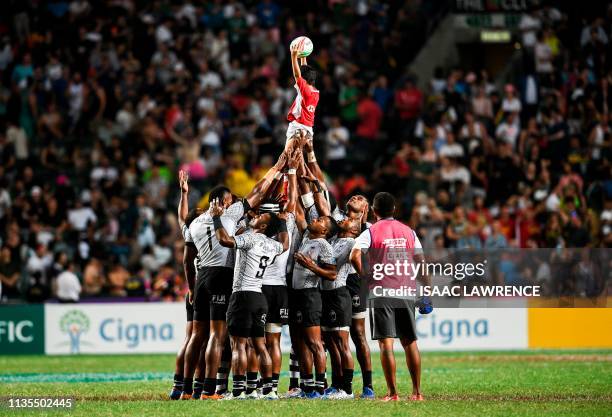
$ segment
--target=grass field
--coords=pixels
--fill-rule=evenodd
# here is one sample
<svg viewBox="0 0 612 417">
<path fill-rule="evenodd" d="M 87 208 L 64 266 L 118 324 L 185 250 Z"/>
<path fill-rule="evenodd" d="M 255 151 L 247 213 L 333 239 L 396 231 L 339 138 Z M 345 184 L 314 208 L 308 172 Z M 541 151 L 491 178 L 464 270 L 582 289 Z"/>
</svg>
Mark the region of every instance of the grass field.
<svg viewBox="0 0 612 417">
<path fill-rule="evenodd" d="M 0 397 L 55 396 L 69 396 L 77 401 L 72 411 L 29 411 L 33 416 L 66 414 L 91 417 L 112 415 L 133 416 L 298 416 L 426 416 L 612 416 L 612 350 L 585 351 L 562 351 L 431 353 L 423 353 L 423 390 L 427 401 L 420 403 L 404 401 L 397 403 L 361 400 L 349 401 L 326 401 L 306 400 L 205 402 L 201 401 L 174 402 L 165 399 L 171 384 L 174 357 L 170 355 L 49 357 L 37 356 L 0 356 Z M 379 396 L 385 395 L 385 385 L 378 356 L 374 354 L 374 386 Z M 404 365 L 398 368 L 398 379 L 404 399 L 409 392 L 409 375 Z M 22 415 L 22 411 L 8 410 L 4 400 L 0 415 Z M 361 390 L 361 375 L 357 370 L 355 379 L 356 393 Z M 281 393 L 286 390 L 288 379 L 286 373 L 281 376 Z"/>
</svg>

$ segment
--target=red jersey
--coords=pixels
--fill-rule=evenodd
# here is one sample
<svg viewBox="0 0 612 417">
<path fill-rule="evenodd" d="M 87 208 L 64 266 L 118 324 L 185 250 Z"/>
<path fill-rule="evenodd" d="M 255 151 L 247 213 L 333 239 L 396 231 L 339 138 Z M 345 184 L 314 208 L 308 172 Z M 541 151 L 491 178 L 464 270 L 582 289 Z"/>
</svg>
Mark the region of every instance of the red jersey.
<svg viewBox="0 0 612 417">
<path fill-rule="evenodd" d="M 297 80 L 294 86 L 297 91 L 297 95 L 291 107 L 287 116 L 288 122 L 295 121 L 303 125 L 311 127 L 314 126 L 315 111 L 319 100 L 319 91 L 315 88 L 307 83 L 304 79 L 300 77 Z"/>
</svg>

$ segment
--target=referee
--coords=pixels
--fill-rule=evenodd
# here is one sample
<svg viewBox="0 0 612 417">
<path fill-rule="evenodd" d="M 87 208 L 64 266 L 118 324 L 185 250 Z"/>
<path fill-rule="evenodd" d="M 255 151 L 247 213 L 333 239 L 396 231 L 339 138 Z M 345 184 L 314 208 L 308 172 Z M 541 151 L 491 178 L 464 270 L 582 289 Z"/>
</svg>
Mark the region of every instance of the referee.
<svg viewBox="0 0 612 417">
<path fill-rule="evenodd" d="M 399 338 L 404 349 L 409 370 L 411 375 L 413 390 L 409 399 L 422 402 L 423 398 L 420 387 L 421 363 L 417 342 L 415 316 L 415 303 L 411 300 L 387 298 L 370 299 L 370 323 L 372 339 L 378 340 L 381 354 L 381 361 L 389 393 L 384 397 L 383 401 L 399 401 L 396 379 L 396 366 L 394 352 L 394 339 Z M 386 192 L 380 192 L 374 197 L 373 209 L 377 222 L 357 238 L 350 256 L 351 262 L 360 276 L 365 277 L 362 265 L 362 251 L 367 253 L 368 264 L 372 265 L 377 262 L 391 262 L 400 258 L 419 262 L 423 255 L 421 244 L 413 229 L 394 219 L 395 205 L 394 197 Z M 383 282 L 386 287 L 396 288 L 397 284 L 401 285 L 406 278 L 388 277 Z M 420 300 L 420 313 L 429 313 L 432 309 L 430 301 Z"/>
</svg>

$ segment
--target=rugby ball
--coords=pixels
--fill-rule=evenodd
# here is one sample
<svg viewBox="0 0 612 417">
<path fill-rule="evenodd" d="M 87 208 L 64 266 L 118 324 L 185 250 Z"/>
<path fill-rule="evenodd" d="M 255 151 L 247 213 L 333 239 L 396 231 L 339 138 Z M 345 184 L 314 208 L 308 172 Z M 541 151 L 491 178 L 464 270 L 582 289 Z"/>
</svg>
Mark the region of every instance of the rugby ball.
<svg viewBox="0 0 612 417">
<path fill-rule="evenodd" d="M 296 45 L 298 45 L 298 51 L 300 51 L 298 54 L 299 57 L 307 57 L 312 53 L 313 49 L 313 43 L 307 36 L 301 36 L 294 39 L 291 43 L 291 49 Z"/>
</svg>

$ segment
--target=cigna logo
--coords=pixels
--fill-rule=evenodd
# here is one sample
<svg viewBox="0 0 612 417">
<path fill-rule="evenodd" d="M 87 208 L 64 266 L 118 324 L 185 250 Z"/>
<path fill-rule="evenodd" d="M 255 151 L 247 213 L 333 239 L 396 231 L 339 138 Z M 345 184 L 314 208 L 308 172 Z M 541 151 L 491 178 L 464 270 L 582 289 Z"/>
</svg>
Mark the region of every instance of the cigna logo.
<svg viewBox="0 0 612 417">
<path fill-rule="evenodd" d="M 60 319 L 59 327 L 62 332 L 67 333 L 70 339 L 70 353 L 79 353 L 81 344 L 81 336 L 89 330 L 90 326 L 90 321 L 88 316 L 79 310 L 70 310 L 63 315 Z"/>
</svg>

